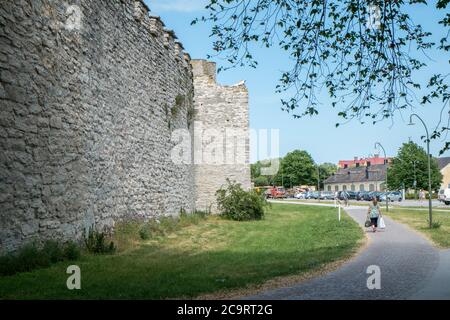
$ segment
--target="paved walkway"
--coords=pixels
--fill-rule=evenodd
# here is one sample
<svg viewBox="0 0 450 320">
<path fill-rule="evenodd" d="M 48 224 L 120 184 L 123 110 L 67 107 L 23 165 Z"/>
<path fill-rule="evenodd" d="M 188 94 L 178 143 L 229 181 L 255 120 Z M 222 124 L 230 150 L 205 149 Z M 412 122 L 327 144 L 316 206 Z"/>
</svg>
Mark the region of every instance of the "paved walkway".
<svg viewBox="0 0 450 320">
<path fill-rule="evenodd" d="M 386 229 L 377 233 L 367 232 L 368 238 L 368 246 L 364 251 L 337 270 L 328 274 L 292 286 L 268 291 L 245 299 L 253 299 L 417 299 L 425 298 L 444 299 L 450 299 L 450 253 L 444 256 L 449 260 L 439 258 L 443 253 L 434 247 L 428 240 L 409 228 L 386 217 L 385 216 Z M 372 265 L 379 266 L 381 271 L 381 289 L 368 290 L 367 285 L 367 279 L 371 275 L 367 273 L 367 268 Z M 354 220 L 363 225 L 366 217 L 367 207 L 350 206 L 345 209 Z M 442 288 L 437 288 L 436 283 L 440 283 Z M 290 202 L 294 205 L 303 205 L 300 203 Z M 282 201 L 282 203 L 289 203 L 289 201 Z"/>
</svg>

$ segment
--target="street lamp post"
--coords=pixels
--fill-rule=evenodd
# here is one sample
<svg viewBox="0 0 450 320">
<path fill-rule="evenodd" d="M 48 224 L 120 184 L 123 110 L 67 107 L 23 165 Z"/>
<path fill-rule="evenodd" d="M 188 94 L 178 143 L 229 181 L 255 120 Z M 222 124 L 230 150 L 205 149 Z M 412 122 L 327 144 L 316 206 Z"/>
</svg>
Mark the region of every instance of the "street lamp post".
<svg viewBox="0 0 450 320">
<path fill-rule="evenodd" d="M 414 159 L 413 163 L 414 179 L 414 184 L 413 182 L 415 197 L 416 201 L 417 199 L 417 186 L 416 169 L 416 162 Z"/>
<path fill-rule="evenodd" d="M 388 190 L 388 164 L 386 160 L 387 159 L 385 150 L 381 143 L 377 142 L 375 144 L 375 149 L 376 149 L 378 145 L 383 151 L 384 157 L 384 161 L 386 164 L 386 175 L 385 182 L 386 200 L 386 211 L 389 211 L 389 206 L 388 204 L 389 202 L 387 190 Z"/>
<path fill-rule="evenodd" d="M 317 181 L 318 191 L 320 191 L 320 168 L 317 164 Z"/>
<path fill-rule="evenodd" d="M 317 186 L 318 198 L 319 203 L 320 201 L 320 170 L 319 165 L 316 165 L 317 173 Z"/>
<path fill-rule="evenodd" d="M 414 124 L 412 120 L 414 116 L 415 117 L 421 121 L 425 129 L 427 138 L 426 143 L 427 141 L 427 148 L 428 168 L 428 182 L 429 202 L 429 227 L 432 228 L 432 200 L 431 195 L 432 197 L 431 178 L 431 167 L 430 150 L 429 146 L 430 142 L 428 130 L 426 125 L 424 121 L 416 114 L 411 114 L 410 118 L 410 122 L 409 125 L 414 125 Z"/>
</svg>

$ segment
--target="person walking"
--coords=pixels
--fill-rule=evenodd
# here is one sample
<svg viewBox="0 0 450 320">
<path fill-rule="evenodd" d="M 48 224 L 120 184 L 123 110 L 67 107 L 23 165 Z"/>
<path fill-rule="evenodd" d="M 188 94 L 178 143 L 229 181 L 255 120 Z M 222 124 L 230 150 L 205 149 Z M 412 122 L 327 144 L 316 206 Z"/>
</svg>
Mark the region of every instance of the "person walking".
<svg viewBox="0 0 450 320">
<path fill-rule="evenodd" d="M 345 191 L 343 191 L 342 195 L 344 202 L 344 204 L 347 208 L 349 205 L 349 198 L 348 200 L 349 196 L 348 193 Z"/>
<path fill-rule="evenodd" d="M 373 197 L 372 202 L 369 206 L 367 214 L 370 219 L 372 230 L 374 232 L 378 231 L 377 230 L 379 217 L 380 219 L 382 216 L 381 210 L 378 204 L 378 201 L 376 197 Z"/>
<path fill-rule="evenodd" d="M 419 192 L 419 202 L 422 203 L 424 201 L 425 197 L 425 192 L 421 189 Z"/>
</svg>

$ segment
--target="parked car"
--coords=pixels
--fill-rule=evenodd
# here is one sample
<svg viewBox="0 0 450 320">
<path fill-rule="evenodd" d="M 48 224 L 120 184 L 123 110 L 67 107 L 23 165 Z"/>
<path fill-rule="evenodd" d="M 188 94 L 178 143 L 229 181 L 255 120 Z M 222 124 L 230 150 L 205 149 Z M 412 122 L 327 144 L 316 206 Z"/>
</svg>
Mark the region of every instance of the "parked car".
<svg viewBox="0 0 450 320">
<path fill-rule="evenodd" d="M 319 199 L 320 193 L 318 191 L 315 191 L 311 192 L 308 199 L 317 199 L 315 200 Z"/>
<path fill-rule="evenodd" d="M 450 188 L 445 188 L 447 189 L 441 189 L 439 192 L 438 196 L 438 200 L 445 203 L 446 205 L 450 205 Z"/>
<path fill-rule="evenodd" d="M 364 195 L 370 192 L 364 191 L 359 191 L 361 192 L 357 192 L 356 199 L 356 200 L 360 201 L 364 200 Z"/>
<path fill-rule="evenodd" d="M 295 195 L 296 193 L 294 189 L 290 188 L 291 189 L 287 189 L 286 192 L 286 198 L 295 198 Z"/>
<path fill-rule="evenodd" d="M 394 192 L 392 192 L 382 193 L 380 196 L 380 201 L 385 202 L 387 197 L 390 202 L 399 201 L 399 202 L 402 201 L 402 193 L 398 191 Z"/>
<path fill-rule="evenodd" d="M 296 193 L 294 197 L 297 199 L 305 199 L 306 195 L 306 192 L 298 192 L 300 193 Z"/>
<path fill-rule="evenodd" d="M 368 192 L 363 195 L 363 200 L 366 201 L 372 201 L 373 197 L 376 196 L 376 193 L 372 191 L 373 192 Z"/>
<path fill-rule="evenodd" d="M 335 198 L 335 193 L 333 192 L 329 192 L 325 197 L 326 200 L 334 200 Z"/>
<path fill-rule="evenodd" d="M 397 201 L 401 202 L 403 199 L 403 195 L 401 191 L 394 191 L 396 192 L 391 192 L 391 201 Z"/>
<path fill-rule="evenodd" d="M 323 193 L 322 191 L 319 197 L 320 200 L 333 200 L 335 196 L 334 193 L 335 192 L 324 191 Z"/>
<path fill-rule="evenodd" d="M 356 192 L 352 191 L 339 191 L 337 197 L 339 200 L 343 200 L 345 199 L 349 200 L 356 199 Z"/>
<path fill-rule="evenodd" d="M 356 195 L 358 194 L 354 191 L 346 191 L 347 193 L 348 199 L 351 200 L 356 200 Z"/>
<path fill-rule="evenodd" d="M 380 200 L 380 198 L 383 193 L 384 192 L 380 192 L 377 191 L 373 192 L 372 193 L 372 199 L 375 197 L 379 202 Z"/>
<path fill-rule="evenodd" d="M 380 192 L 379 197 L 379 201 L 384 202 L 386 201 L 386 197 L 388 197 L 388 193 L 386 192 Z"/>
<path fill-rule="evenodd" d="M 340 200 L 344 200 L 344 199 L 347 195 L 346 196 L 346 191 L 338 191 L 337 195 L 336 196 L 337 199 Z"/>
<path fill-rule="evenodd" d="M 444 202 L 445 196 L 445 189 L 440 189 L 438 193 L 438 197 L 437 198 L 439 202 Z"/>
<path fill-rule="evenodd" d="M 272 199 L 282 198 L 286 198 L 287 196 L 286 191 L 284 187 L 274 187 L 270 189 L 270 193 L 268 194 L 268 198 L 274 198 Z"/>
</svg>

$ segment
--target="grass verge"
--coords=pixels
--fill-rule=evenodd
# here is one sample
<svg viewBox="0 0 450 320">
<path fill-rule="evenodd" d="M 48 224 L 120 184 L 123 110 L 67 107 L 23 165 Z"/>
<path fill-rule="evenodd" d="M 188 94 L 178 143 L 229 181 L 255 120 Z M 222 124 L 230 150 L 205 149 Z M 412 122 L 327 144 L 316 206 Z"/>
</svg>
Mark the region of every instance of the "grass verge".
<svg viewBox="0 0 450 320">
<path fill-rule="evenodd" d="M 429 229 L 428 210 L 410 210 L 402 208 L 396 208 L 386 213 L 388 216 L 397 221 L 407 225 L 423 234 L 433 241 L 438 246 L 444 248 L 450 248 L 450 212 L 437 211 L 433 211 L 433 222 L 439 223 L 441 227 Z"/>
<path fill-rule="evenodd" d="M 137 234 L 139 226 L 128 226 L 118 230 L 116 237 L 119 249 L 122 244 L 126 244 L 125 248 L 114 255 L 87 255 L 73 263 L 81 268 L 81 290 L 70 291 L 66 287 L 66 273 L 67 263 L 61 262 L 47 268 L 0 278 L 0 298 L 5 299 L 156 299 L 188 297 L 195 297 L 210 293 L 235 289 L 260 284 L 277 277 L 303 274 L 350 256 L 358 249 L 364 236 L 362 230 L 351 218 L 344 214 L 340 223 L 337 222 L 337 214 L 334 208 L 311 206 L 297 206 L 286 204 L 272 204 L 265 218 L 259 221 L 240 222 L 225 220 L 219 217 L 211 216 L 163 234 L 158 234 L 144 241 Z"/>
</svg>

